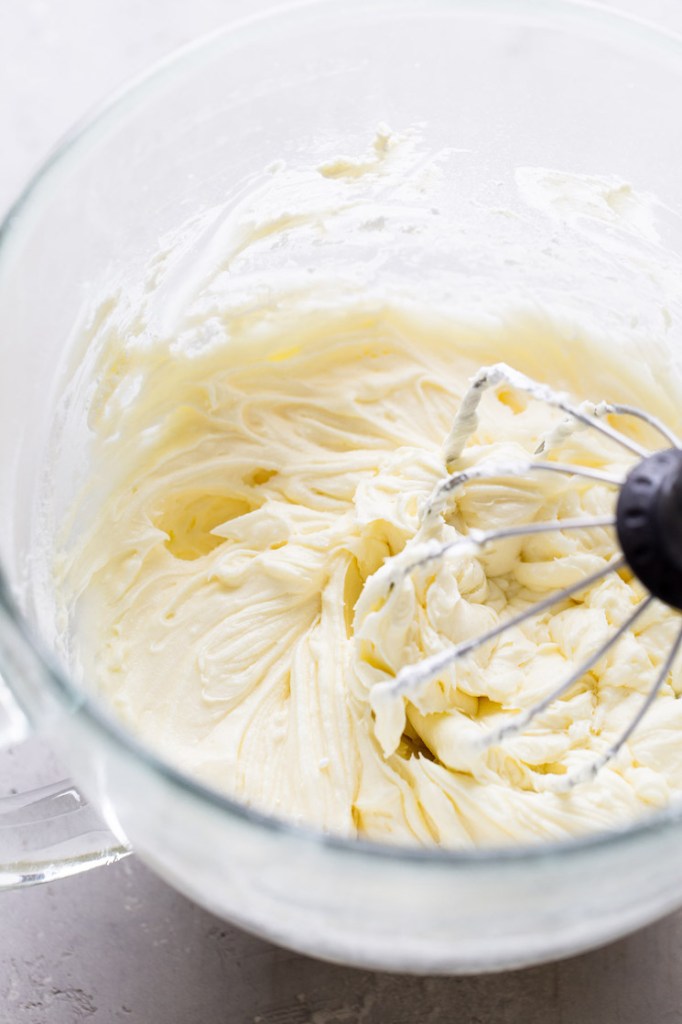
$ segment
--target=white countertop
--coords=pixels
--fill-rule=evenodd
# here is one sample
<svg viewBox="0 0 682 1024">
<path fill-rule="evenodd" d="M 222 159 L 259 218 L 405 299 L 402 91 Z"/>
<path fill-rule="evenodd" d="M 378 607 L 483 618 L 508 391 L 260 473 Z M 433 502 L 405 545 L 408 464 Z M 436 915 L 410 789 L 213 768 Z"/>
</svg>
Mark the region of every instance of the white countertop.
<svg viewBox="0 0 682 1024">
<path fill-rule="evenodd" d="M 117 865 L 46 886 L 0 895 L 0 1024 L 111 1024 L 496 1024 L 680 1024 L 682 1020 L 682 912 L 605 949 L 555 965 L 490 977 L 419 979 L 337 968 L 280 950 L 208 915 L 159 881 L 133 857 Z M 228 20 L 271 5 L 264 0 L 0 0 L 0 174 L 0 212 L 5 208 L 62 133 L 108 91 L 178 45 Z M 50 754 L 36 738 L 23 747 L 0 755 L 0 793 L 62 777 Z M 612 0 L 614 5 L 682 30 L 681 0 Z"/>
</svg>

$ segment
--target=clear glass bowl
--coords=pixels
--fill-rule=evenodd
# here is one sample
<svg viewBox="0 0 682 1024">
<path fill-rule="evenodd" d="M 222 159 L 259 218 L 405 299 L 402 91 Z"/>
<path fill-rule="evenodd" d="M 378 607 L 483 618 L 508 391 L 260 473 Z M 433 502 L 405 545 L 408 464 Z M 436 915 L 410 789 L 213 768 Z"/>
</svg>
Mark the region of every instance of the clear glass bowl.
<svg viewBox="0 0 682 1024">
<path fill-rule="evenodd" d="M 0 738 L 8 743 L 38 728 L 60 746 L 78 787 L 57 786 L 0 803 L 1 880 L 5 887 L 45 880 L 115 859 L 131 848 L 169 882 L 212 911 L 291 948 L 350 964 L 419 972 L 493 971 L 564 956 L 614 938 L 682 904 L 682 823 L 678 808 L 618 832 L 555 845 L 469 852 L 396 848 L 341 840 L 264 817 L 186 778 L 142 747 L 58 667 L 36 536 L 60 375 L 82 307 L 111 274 L 134 282 L 164 236 L 183 222 L 254 187 L 273 160 L 295 165 L 365 151 L 381 121 L 399 131 L 418 124 L 423 152 L 449 150 L 438 190 L 443 227 L 407 244 L 333 237 L 318 257 L 341 272 L 350 259 L 368 268 L 368 282 L 429 283 L 443 296 L 465 296 L 473 310 L 513 295 L 538 308 L 550 301 L 575 327 L 575 352 L 567 334 L 567 360 L 580 353 L 582 317 L 617 343 L 621 358 L 646 372 L 657 337 L 672 379 L 678 374 L 682 319 L 674 273 L 665 283 L 648 270 L 667 252 L 671 268 L 682 245 L 682 134 L 678 129 L 682 74 L 682 43 L 652 27 L 594 6 L 558 0 L 360 0 L 298 6 L 228 28 L 172 57 L 120 96 L 63 144 L 21 197 L 3 225 L 0 248 L 0 501 L 2 584 L 0 591 Z M 655 221 L 661 239 L 624 237 L 606 221 L 576 227 L 530 215 L 519 201 L 514 169 L 529 165 L 622 177 L 659 198 Z M 78 452 L 49 471 L 64 502 Z M 564 238 L 581 236 L 583 258 L 562 261 Z M 486 264 L 490 231 L 499 232 L 498 258 Z M 504 229 L 490 219 L 493 207 L 513 212 Z M 103 815 L 114 836 L 92 816 L 81 791 Z"/>
</svg>

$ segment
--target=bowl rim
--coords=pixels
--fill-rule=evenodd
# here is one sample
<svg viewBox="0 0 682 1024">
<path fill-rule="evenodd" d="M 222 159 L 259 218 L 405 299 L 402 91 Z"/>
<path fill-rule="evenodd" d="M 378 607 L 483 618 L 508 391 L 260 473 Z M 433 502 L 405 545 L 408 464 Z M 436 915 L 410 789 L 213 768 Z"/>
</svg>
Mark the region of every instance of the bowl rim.
<svg viewBox="0 0 682 1024">
<path fill-rule="evenodd" d="M 346 856 L 368 856 L 400 862 L 422 862 L 450 866 L 519 864 L 551 858 L 563 858 L 639 840 L 645 841 L 678 828 L 682 820 L 682 802 L 630 823 L 561 840 L 464 848 L 433 847 L 346 837 L 259 811 L 184 773 L 128 732 L 97 696 L 88 693 L 71 680 L 20 611 L 0 564 L 0 608 L 43 677 L 54 688 L 65 713 L 80 716 L 96 730 L 181 793 L 261 831 L 312 844 Z M 125 115 L 125 110 L 168 73 L 188 67 L 193 62 L 234 41 L 248 44 L 251 31 L 289 21 L 289 31 L 294 31 L 295 19 L 321 18 L 335 6 L 338 0 L 295 0 L 234 20 L 177 48 L 145 69 L 99 103 L 58 142 L 6 212 L 0 224 L 0 272 L 5 261 L 11 259 L 11 244 L 43 192 L 105 125 Z M 557 26 L 564 22 L 588 30 L 593 36 L 598 25 L 613 37 L 626 32 L 639 47 L 644 43 L 659 53 L 673 53 L 682 73 L 682 35 L 633 14 L 617 10 L 597 0 L 345 0 L 342 17 L 388 14 L 394 18 L 397 11 L 422 14 L 427 6 L 435 11 L 479 18 L 504 15 L 515 23 Z"/>
</svg>

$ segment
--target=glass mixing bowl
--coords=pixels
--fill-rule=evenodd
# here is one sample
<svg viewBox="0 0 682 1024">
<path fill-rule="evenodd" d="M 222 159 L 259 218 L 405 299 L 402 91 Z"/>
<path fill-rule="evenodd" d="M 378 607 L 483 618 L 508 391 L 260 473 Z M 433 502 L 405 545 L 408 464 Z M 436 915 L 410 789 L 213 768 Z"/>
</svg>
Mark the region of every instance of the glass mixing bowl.
<svg viewBox="0 0 682 1024">
<path fill-rule="evenodd" d="M 682 42 L 646 24 L 588 5 L 555 0 L 353 0 L 296 6 L 227 28 L 172 57 L 117 98 L 59 148 L 7 216 L 0 245 L 0 484 L 2 584 L 0 588 L 0 740 L 9 745 L 37 729 L 59 747 L 76 781 L 0 801 L 0 881 L 7 887 L 47 880 L 116 859 L 132 849 L 160 875 L 208 909 L 290 948 L 345 963 L 416 972 L 494 971 L 564 956 L 610 940 L 682 904 L 682 818 L 677 807 L 617 832 L 552 845 L 467 852 L 395 847 L 338 839 L 262 816 L 180 774 L 145 749 L 59 667 L 38 534 L 48 476 L 55 502 L 65 506 L 79 462 L 77 447 L 62 444 L 58 461 L 50 463 L 60 376 L 82 310 L 107 278 L 136 281 L 162 238 L 182 223 L 253 190 L 275 160 L 294 166 L 366 151 L 380 122 L 400 131 L 417 125 L 420 152 L 443 154 L 436 185 L 441 227 L 399 231 L 422 216 L 398 200 L 391 232 L 333 234 L 322 246 L 266 252 L 266 267 L 317 260 L 340 274 L 351 261 L 374 286 L 384 277 L 411 290 L 424 284 L 480 313 L 513 295 L 535 309 L 561 308 L 568 364 L 584 351 L 583 320 L 618 346 L 618 356 L 646 374 L 656 346 L 672 382 L 677 378 L 682 326 L 675 252 L 682 251 L 682 134 L 678 129 L 682 76 Z M 570 224 L 560 209 L 532 213 L 519 197 L 516 168 L 553 167 L 583 175 L 615 175 L 656 196 L 654 231 L 637 216 L 631 230 L 616 225 L 608 212 L 631 201 L 619 186 Z"/>
</svg>

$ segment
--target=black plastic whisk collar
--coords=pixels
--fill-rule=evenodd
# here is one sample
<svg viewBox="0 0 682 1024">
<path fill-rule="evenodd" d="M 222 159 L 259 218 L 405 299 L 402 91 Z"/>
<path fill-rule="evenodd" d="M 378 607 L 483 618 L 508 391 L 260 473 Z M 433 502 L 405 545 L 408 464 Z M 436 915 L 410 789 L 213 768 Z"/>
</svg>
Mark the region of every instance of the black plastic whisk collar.
<svg viewBox="0 0 682 1024">
<path fill-rule="evenodd" d="M 677 609 L 682 611 L 682 451 L 674 448 L 656 452 L 645 458 L 630 471 L 619 495 L 616 511 L 616 530 L 623 554 L 632 571 L 653 596 Z"/>
</svg>

